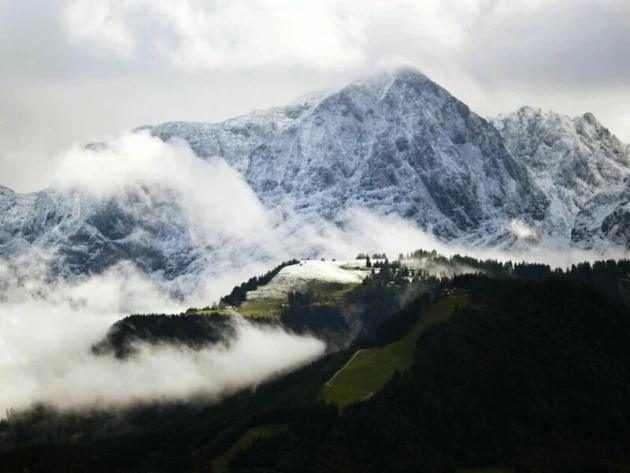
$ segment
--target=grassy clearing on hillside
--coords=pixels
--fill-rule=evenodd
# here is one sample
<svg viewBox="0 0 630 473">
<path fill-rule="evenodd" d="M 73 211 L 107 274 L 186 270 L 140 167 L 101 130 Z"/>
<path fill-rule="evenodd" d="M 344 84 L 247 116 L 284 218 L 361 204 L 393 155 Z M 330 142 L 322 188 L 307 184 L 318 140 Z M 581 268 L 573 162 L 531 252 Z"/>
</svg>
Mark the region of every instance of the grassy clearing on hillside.
<svg viewBox="0 0 630 473">
<path fill-rule="evenodd" d="M 287 298 L 248 297 L 241 305 L 232 309 L 225 309 L 221 308 L 205 310 L 198 310 L 193 313 L 207 316 L 218 315 L 229 315 L 236 312 L 244 317 L 273 319 L 281 317 L 282 305 L 288 303 Z M 318 304 L 338 304 L 343 302 L 347 296 L 359 284 L 353 283 L 343 283 L 313 280 L 308 283 L 307 288 L 303 291 L 308 291 L 313 293 Z"/>
<path fill-rule="evenodd" d="M 282 304 L 286 304 L 287 301 L 282 299 L 256 299 L 252 300 L 247 300 L 234 310 L 244 317 L 261 318 L 279 318 L 281 315 L 281 310 Z"/>
<path fill-rule="evenodd" d="M 197 315 L 207 316 L 220 315 L 231 315 L 234 311 L 230 309 L 209 309 L 205 310 L 203 309 L 201 310 L 197 310 L 192 312 L 192 314 Z"/>
<path fill-rule="evenodd" d="M 245 450 L 252 442 L 259 438 L 266 437 L 276 434 L 288 429 L 288 424 L 270 424 L 251 428 L 225 452 L 220 456 L 215 459 L 212 463 L 214 473 L 227 472 L 229 463 L 239 451 Z"/>
<path fill-rule="evenodd" d="M 358 351 L 349 362 L 328 381 L 320 393 L 320 397 L 328 402 L 334 402 L 342 408 L 349 404 L 368 398 L 383 387 L 396 371 L 402 371 L 408 369 L 411 365 L 417 341 L 422 333 L 434 324 L 448 320 L 457 306 L 462 306 L 468 303 L 469 299 L 467 295 L 458 295 L 449 297 L 432 305 L 430 309 L 424 314 L 419 319 L 403 338 L 382 348 L 374 348 Z"/>
<path fill-rule="evenodd" d="M 238 307 L 227 309 L 223 308 L 204 310 L 197 310 L 193 314 L 206 316 L 221 315 L 231 315 L 237 313 L 246 318 L 279 318 L 281 314 L 281 306 L 286 303 L 286 300 L 280 299 L 258 299 L 251 301 L 246 301 Z"/>
</svg>

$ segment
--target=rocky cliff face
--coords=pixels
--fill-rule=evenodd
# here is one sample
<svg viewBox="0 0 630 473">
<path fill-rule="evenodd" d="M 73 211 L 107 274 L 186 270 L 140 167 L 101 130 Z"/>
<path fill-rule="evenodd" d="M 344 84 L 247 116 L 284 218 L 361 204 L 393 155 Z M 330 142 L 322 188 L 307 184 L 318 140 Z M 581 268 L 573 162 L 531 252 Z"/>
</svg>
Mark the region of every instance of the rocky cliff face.
<svg viewBox="0 0 630 473">
<path fill-rule="evenodd" d="M 264 143 L 254 149 L 244 175 L 264 204 L 271 208 L 286 207 L 302 216 L 317 215 L 334 221 L 342 210 L 349 207 L 362 207 L 378 213 L 395 213 L 414 221 L 422 228 L 447 241 L 455 240 L 473 245 L 493 244 L 507 237 L 506 222 L 513 218 L 534 219 L 543 215 L 548 202 L 529 177 L 525 168 L 510 155 L 495 128 L 425 76 L 410 70 L 400 70 L 393 74 L 386 74 L 353 84 L 321 100 L 315 108 L 297 122 L 273 135 Z"/>
<path fill-rule="evenodd" d="M 526 166 L 532 179 L 544 193 L 550 203 L 540 224 L 539 232 L 549 238 L 550 246 L 565 247 L 571 240 L 577 217 L 587 202 L 598 194 L 622 183 L 630 171 L 630 156 L 625 145 L 589 113 L 573 118 L 529 107 L 524 107 L 513 113 L 502 115 L 491 121 L 501 134 L 508 149 L 519 162 Z"/>
<path fill-rule="evenodd" d="M 311 112 L 325 96 L 322 92 L 302 96 L 291 104 L 266 110 L 254 112 L 248 115 L 234 118 L 218 124 L 182 122 L 171 122 L 153 127 L 149 126 L 142 127 L 138 130 L 150 130 L 153 135 L 165 141 L 176 139 L 186 141 L 191 148 L 199 157 L 204 158 L 216 156 L 226 159 L 233 168 L 242 173 L 248 170 L 250 166 L 250 158 L 253 151 L 264 143 L 274 135 L 297 123 Z"/>
<path fill-rule="evenodd" d="M 583 249 L 596 251 L 603 254 L 612 247 L 625 251 L 630 250 L 630 179 L 626 179 L 622 184 L 603 191 L 595 195 L 585 203 L 583 207 L 577 215 L 575 225 L 571 235 L 572 245 Z"/>
<path fill-rule="evenodd" d="M 7 259 L 16 258 L 32 249 L 39 249 L 45 252 L 53 273 L 65 276 L 77 276 L 101 272 L 120 261 L 131 260 L 143 271 L 148 273 L 159 272 L 167 278 L 172 278 L 187 272 L 200 256 L 192 237 L 185 214 L 164 189 L 156 189 L 140 192 L 136 189 L 113 197 L 103 198 L 77 190 L 66 191 L 51 189 L 29 195 L 19 195 L 3 187 L 0 191 L 0 254 Z"/>
</svg>

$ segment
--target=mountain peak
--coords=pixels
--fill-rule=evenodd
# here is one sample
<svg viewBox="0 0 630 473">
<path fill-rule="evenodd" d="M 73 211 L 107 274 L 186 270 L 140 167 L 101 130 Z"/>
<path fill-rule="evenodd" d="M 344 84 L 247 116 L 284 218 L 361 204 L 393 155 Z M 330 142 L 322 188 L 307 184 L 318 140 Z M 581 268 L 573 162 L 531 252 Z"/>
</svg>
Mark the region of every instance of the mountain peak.
<svg viewBox="0 0 630 473">
<path fill-rule="evenodd" d="M 530 106 L 528 105 L 524 105 L 517 110 L 516 113 L 523 116 L 539 116 L 543 114 L 543 110 L 539 107 Z"/>
<path fill-rule="evenodd" d="M 414 67 L 406 65 L 401 66 L 397 66 L 381 73 L 388 75 L 393 78 L 398 78 L 422 80 L 430 80 L 427 76 L 418 69 Z"/>
<path fill-rule="evenodd" d="M 16 196 L 16 192 L 13 190 L 5 186 L 1 185 L 0 186 L 0 197 L 6 197 L 11 198 L 15 196 Z"/>
<path fill-rule="evenodd" d="M 538 121 L 542 120 L 563 121 L 572 121 L 576 123 L 581 122 L 594 126 L 605 128 L 591 112 L 586 112 L 581 115 L 573 117 L 550 110 L 543 109 L 539 107 L 525 105 L 512 112 L 499 114 L 494 120 L 498 121 L 508 119 L 514 119 L 514 117 L 518 117 L 518 119 L 530 121 L 534 120 Z"/>
<path fill-rule="evenodd" d="M 416 69 L 408 66 L 401 66 L 396 68 L 382 69 L 374 73 L 359 78 L 351 82 L 339 90 L 329 94 L 324 100 L 336 100 L 335 97 L 357 97 L 362 96 L 364 101 L 379 101 L 384 99 L 390 90 L 397 92 L 405 88 L 410 88 L 420 91 L 424 85 L 429 84 L 434 91 L 440 88 L 426 76 Z"/>
</svg>

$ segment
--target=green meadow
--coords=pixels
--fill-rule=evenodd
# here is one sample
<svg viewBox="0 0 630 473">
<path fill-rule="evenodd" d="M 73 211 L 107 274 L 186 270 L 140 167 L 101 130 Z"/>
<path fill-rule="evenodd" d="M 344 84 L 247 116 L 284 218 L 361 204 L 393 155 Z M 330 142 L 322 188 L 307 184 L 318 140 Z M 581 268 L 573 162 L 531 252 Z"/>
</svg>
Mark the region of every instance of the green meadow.
<svg viewBox="0 0 630 473">
<path fill-rule="evenodd" d="M 469 301 L 468 295 L 457 295 L 448 297 L 432 305 L 426 313 L 422 315 L 411 329 L 400 340 L 382 347 L 373 348 L 357 351 L 346 366 L 339 370 L 323 387 L 319 397 L 329 402 L 334 403 L 343 408 L 349 404 L 366 399 L 381 389 L 391 378 L 395 371 L 403 371 L 408 369 L 411 365 L 417 341 L 422 334 L 434 324 L 448 320 L 456 307 L 466 305 Z"/>
</svg>

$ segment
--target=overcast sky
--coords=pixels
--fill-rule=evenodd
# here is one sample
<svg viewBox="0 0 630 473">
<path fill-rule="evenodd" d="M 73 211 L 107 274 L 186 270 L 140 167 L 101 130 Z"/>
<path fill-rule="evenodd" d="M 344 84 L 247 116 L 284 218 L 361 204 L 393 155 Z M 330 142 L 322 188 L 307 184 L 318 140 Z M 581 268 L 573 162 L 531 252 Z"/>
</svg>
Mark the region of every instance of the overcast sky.
<svg viewBox="0 0 630 473">
<path fill-rule="evenodd" d="M 71 145 L 110 137 L 132 127 L 174 120 L 217 121 L 255 109 L 278 105 L 312 90 L 340 87 L 348 81 L 379 69 L 406 63 L 419 69 L 484 116 L 507 112 L 526 104 L 551 109 L 573 116 L 589 111 L 623 140 L 630 143 L 630 2 L 626 0 L 85 0 L 0 0 L 0 183 L 21 191 L 37 190 L 49 184 L 54 154 Z"/>
</svg>

